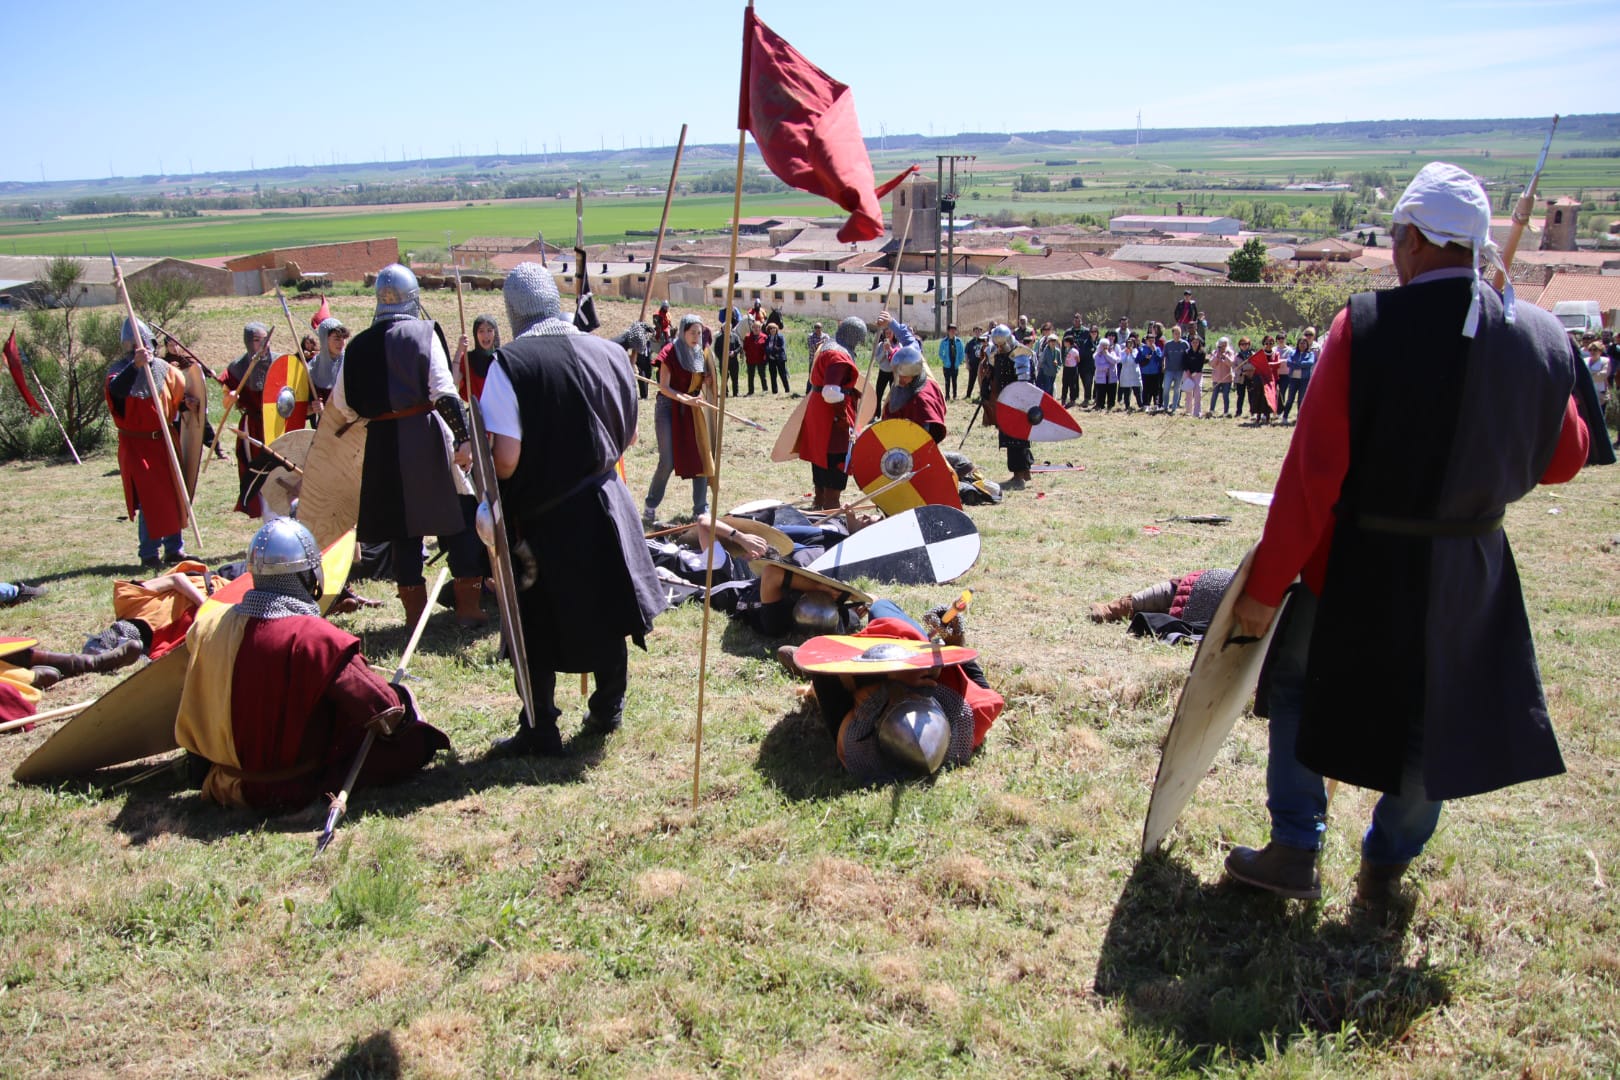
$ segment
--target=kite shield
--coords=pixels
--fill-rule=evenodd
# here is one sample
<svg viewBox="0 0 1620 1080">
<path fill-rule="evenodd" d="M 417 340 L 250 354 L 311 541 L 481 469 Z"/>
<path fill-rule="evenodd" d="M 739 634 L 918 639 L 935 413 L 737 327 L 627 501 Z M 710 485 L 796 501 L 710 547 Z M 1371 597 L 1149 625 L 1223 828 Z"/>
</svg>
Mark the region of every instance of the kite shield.
<svg viewBox="0 0 1620 1080">
<path fill-rule="evenodd" d="M 188 670 L 189 654 L 185 648 L 176 648 L 154 662 L 142 666 L 61 727 L 16 768 L 12 776 L 19 782 L 38 782 L 85 775 L 93 771 L 172 751 L 178 747 L 175 737 L 176 718 Z M 320 603 L 324 613 L 336 604 L 350 571 L 356 544 L 352 531 L 323 550 L 323 574 L 326 584 Z M 251 574 L 244 574 L 216 590 L 204 605 L 234 606 L 253 587 Z"/>
<path fill-rule="evenodd" d="M 909 420 L 893 419 L 879 422 L 862 434 L 855 444 L 850 463 L 851 474 L 864 491 L 873 492 L 911 473 L 911 478 L 876 496 L 873 501 L 888 517 L 925 505 L 941 505 L 961 509 L 961 504 L 956 475 L 938 447 L 923 427 Z"/>
<path fill-rule="evenodd" d="M 1244 644 L 1231 639 L 1239 632 L 1233 612 L 1250 572 L 1255 550 L 1251 549 L 1239 566 L 1220 603 L 1197 650 L 1163 746 L 1144 828 L 1142 853 L 1155 853 L 1174 825 L 1254 691 L 1263 662 L 1282 612 L 1281 608 L 1264 638 Z"/>
<path fill-rule="evenodd" d="M 339 536 L 355 527 L 358 519 L 362 467 L 364 459 L 367 429 L 364 419 L 344 424 L 335 412 L 328 414 L 316 431 L 303 465 L 304 474 L 300 488 L 298 520 L 308 528 L 323 549 Z"/>
<path fill-rule="evenodd" d="M 185 392 L 188 397 L 194 397 L 200 404 L 200 411 L 183 410 L 181 414 L 180 438 L 178 448 L 178 455 L 188 499 L 195 498 L 203 451 L 206 425 L 207 385 L 200 364 L 192 363 L 180 370 L 185 382 Z"/>
<path fill-rule="evenodd" d="M 1000 389 L 995 408 L 995 417 L 998 428 L 1006 437 L 1033 442 L 1055 442 L 1079 437 L 1082 433 L 1080 425 L 1056 399 L 1040 390 L 1034 383 L 1015 382 Z"/>
</svg>

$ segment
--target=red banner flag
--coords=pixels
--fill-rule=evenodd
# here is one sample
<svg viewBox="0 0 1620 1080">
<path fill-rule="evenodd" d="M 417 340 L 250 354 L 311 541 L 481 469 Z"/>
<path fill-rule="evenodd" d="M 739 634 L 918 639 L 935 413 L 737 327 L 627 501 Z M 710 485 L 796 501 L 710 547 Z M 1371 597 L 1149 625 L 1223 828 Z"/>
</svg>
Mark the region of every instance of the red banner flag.
<svg viewBox="0 0 1620 1080">
<path fill-rule="evenodd" d="M 13 328 L 3 350 L 8 369 L 31 415 L 37 417 L 43 414 L 45 410 L 37 401 L 27 386 L 24 376 L 21 358 L 15 339 L 15 328 Z"/>
<path fill-rule="evenodd" d="M 761 21 L 749 7 L 745 17 L 738 127 L 752 134 L 768 167 L 777 177 L 794 187 L 832 200 L 852 215 L 836 236 L 845 243 L 882 237 L 884 224 L 872 167 L 861 134 L 850 87 L 828 76 Z M 884 187 L 890 190 L 910 173 L 910 169 Z"/>
<path fill-rule="evenodd" d="M 331 317 L 330 309 L 327 300 L 323 294 L 321 294 L 321 302 L 318 311 L 314 314 L 310 320 L 312 329 L 318 330 L 321 322 Z"/>
</svg>

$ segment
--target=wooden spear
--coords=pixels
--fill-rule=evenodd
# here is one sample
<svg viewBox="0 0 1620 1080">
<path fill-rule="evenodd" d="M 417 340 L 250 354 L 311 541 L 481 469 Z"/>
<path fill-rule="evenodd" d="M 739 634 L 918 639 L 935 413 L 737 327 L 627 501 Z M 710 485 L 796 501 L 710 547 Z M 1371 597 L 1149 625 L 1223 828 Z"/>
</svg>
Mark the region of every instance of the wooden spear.
<svg viewBox="0 0 1620 1080">
<path fill-rule="evenodd" d="M 184 509 L 200 552 L 203 542 L 191 502 L 187 496 L 183 476 L 175 446 L 169 432 L 169 420 L 163 413 L 163 401 L 151 371 L 149 354 L 148 363 L 138 365 L 143 373 L 153 406 L 158 413 L 159 429 L 159 440 L 165 448 L 176 495 Z M 124 303 L 134 341 L 134 348 L 137 353 L 145 348 L 139 334 L 140 323 L 137 318 L 115 254 L 110 253 L 114 278 Z"/>
<path fill-rule="evenodd" d="M 648 276 L 648 281 L 637 321 L 645 322 L 658 268 L 672 200 L 680 168 L 688 125 L 683 123 L 679 137 L 670 179 L 666 191 L 665 199 Z"/>
<path fill-rule="evenodd" d="M 768 430 L 764 425 L 758 422 L 729 411 L 725 413 L 725 417 L 760 431 L 764 432 Z M 720 411 L 719 406 L 697 395 L 693 395 L 695 402 L 698 406 L 716 412 Z M 634 376 L 637 380 L 655 388 L 661 386 L 657 381 L 640 375 L 638 372 Z"/>
<path fill-rule="evenodd" d="M 1527 227 L 1534 208 L 1535 194 L 1559 120 L 1555 114 L 1536 167 L 1512 214 L 1512 225 L 1508 240 L 1501 253 L 1504 268 L 1510 269 L 1523 233 Z M 1506 288 L 1507 273 L 1498 272 L 1495 279 L 1495 287 L 1500 292 Z"/>
<path fill-rule="evenodd" d="M 276 451 L 270 446 L 252 436 L 240 428 L 233 425 L 226 429 L 245 441 L 251 446 L 270 454 L 277 464 L 301 476 L 304 474 L 302 469 Z"/>
<path fill-rule="evenodd" d="M 65 719 L 85 710 L 98 699 L 91 699 L 85 701 L 5 722 L 0 724 L 0 733 L 14 730 L 38 723 Z"/>
<path fill-rule="evenodd" d="M 739 132 L 734 181 L 734 200 L 726 284 L 726 295 L 722 311 L 721 353 L 718 368 L 718 408 L 723 416 L 727 396 L 730 346 L 732 337 L 729 319 L 734 293 L 739 241 L 740 207 L 743 187 L 747 129 L 742 127 Z M 706 697 L 706 673 L 712 605 L 710 598 L 713 586 L 715 546 L 711 545 L 707 553 L 703 611 L 700 644 L 700 659 L 692 786 L 692 806 L 696 810 L 700 791 L 703 720 Z M 718 425 L 714 441 L 714 475 L 710 493 L 711 505 L 719 505 L 724 426 Z M 752 9 L 754 0 L 748 0 L 748 8 Z"/>
</svg>

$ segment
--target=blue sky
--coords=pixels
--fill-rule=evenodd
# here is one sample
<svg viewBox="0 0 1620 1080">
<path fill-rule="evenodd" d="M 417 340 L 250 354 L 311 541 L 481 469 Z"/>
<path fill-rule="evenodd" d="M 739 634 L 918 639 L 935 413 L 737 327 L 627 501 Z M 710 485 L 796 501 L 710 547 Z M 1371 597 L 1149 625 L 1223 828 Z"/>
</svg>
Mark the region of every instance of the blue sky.
<svg viewBox="0 0 1620 1080">
<path fill-rule="evenodd" d="M 377 0 L 304 6 L 177 2 L 158 5 L 79 1 L 10 4 L 4 20 L 5 82 L 11 97 L 0 180 L 62 179 L 418 156 L 672 144 L 683 121 L 695 143 L 734 139 L 742 5 L 729 1 L 520 3 Z M 1265 0 L 1213 4 L 1081 5 L 1069 0 L 937 0 L 912 5 L 830 0 L 813 4 L 760 0 L 759 16 L 831 74 L 851 85 L 866 134 L 1132 127 L 1140 108 L 1144 127 L 1591 113 L 1620 108 L 1620 6 L 1613 0 L 1379 0 L 1333 5 Z"/>
</svg>

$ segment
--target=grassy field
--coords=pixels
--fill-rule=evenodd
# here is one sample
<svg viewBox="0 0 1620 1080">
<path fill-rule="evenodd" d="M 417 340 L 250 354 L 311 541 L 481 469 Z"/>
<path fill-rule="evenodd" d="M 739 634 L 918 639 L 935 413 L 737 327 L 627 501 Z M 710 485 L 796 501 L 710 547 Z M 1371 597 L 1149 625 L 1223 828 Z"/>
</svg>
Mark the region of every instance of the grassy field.
<svg viewBox="0 0 1620 1080">
<path fill-rule="evenodd" d="M 1620 470 L 1599 470 L 1514 505 L 1507 514 L 1568 775 L 1451 805 L 1411 881 L 1411 909 L 1391 923 L 1368 921 L 1348 904 L 1359 836 L 1374 797 L 1348 789 L 1333 803 L 1320 904 L 1273 902 L 1221 883 L 1221 861 L 1232 844 L 1264 840 L 1264 725 L 1240 721 L 1161 858 L 1138 859 L 1140 827 L 1163 733 L 1192 653 L 1087 622 L 1085 606 L 1194 568 L 1232 565 L 1258 536 L 1264 512 L 1222 494 L 1272 485 L 1291 430 L 1213 421 L 1082 414 L 1084 439 L 1047 448 L 1047 457 L 1086 465 L 973 512 L 985 549 L 962 583 L 977 591 L 967 628 L 1008 708 L 975 761 L 926 783 L 860 790 L 845 781 L 813 706 L 769 658 L 773 643 L 722 623 L 711 628 L 701 801 L 691 805 L 699 609 L 668 612 L 632 663 L 626 728 L 606 741 L 574 737 L 566 762 L 487 762 L 483 751 L 513 726 L 514 699 L 493 631 L 461 633 L 446 614 L 433 619 L 413 667 L 419 700 L 457 749 L 406 787 L 360 792 L 332 850 L 313 860 L 313 824 L 218 811 L 167 777 L 113 789 L 129 768 L 79 784 L 0 790 L 0 1075 L 78 1076 L 683 1076 L 1588 1076 L 1620 1070 L 1620 906 L 1608 877 L 1620 871 L 1619 684 Z M 112 456 L 84 464 L 8 466 L 7 576 L 51 585 L 47 599 L 4 611 L 3 629 L 71 649 L 109 620 L 109 579 L 137 572 Z M 720 506 L 808 491 L 806 467 L 768 463 L 772 434 L 728 428 Z M 204 477 L 199 504 L 210 560 L 240 558 L 253 523 L 228 513 L 236 477 L 217 462 Z M 391 670 L 406 637 L 389 586 L 361 585 L 386 606 L 342 620 L 378 667 Z M 204 357 L 225 359 L 262 303 L 213 301 L 201 314 Z M 638 498 L 655 458 L 645 404 L 642 442 L 625 461 Z M 965 448 L 997 479 L 1005 474 L 990 430 L 974 429 Z M 47 733 L 0 735 L 0 764 L 8 773 Z M 97 676 L 51 690 L 46 707 L 92 697 L 114 683 Z M 755 395 L 737 408 L 775 428 L 794 402 Z M 890 591 L 912 611 L 955 595 L 954 587 Z M 563 679 L 564 737 L 573 736 L 584 706 Z M 1225 528 L 1165 521 L 1176 513 L 1231 515 Z M 338 314 L 362 325 L 368 304 L 344 296 Z M 496 309 L 495 296 L 474 294 L 471 312 Z M 677 482 L 664 513 L 687 510 Z M 952 408 L 953 447 L 968 410 Z"/>
</svg>

